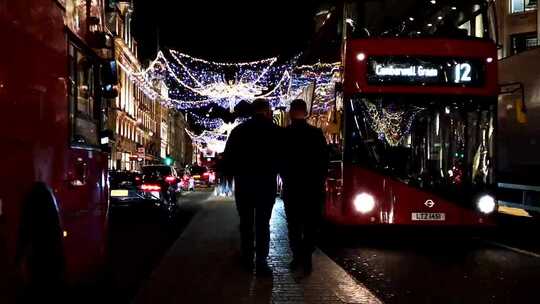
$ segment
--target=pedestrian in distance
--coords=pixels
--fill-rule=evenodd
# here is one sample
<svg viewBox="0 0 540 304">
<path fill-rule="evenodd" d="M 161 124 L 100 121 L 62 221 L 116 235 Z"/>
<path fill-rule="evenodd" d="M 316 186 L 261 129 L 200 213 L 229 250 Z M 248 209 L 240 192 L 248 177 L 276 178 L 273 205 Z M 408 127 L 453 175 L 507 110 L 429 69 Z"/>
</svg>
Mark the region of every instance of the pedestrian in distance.
<svg viewBox="0 0 540 304">
<path fill-rule="evenodd" d="M 306 119 L 307 115 L 307 105 L 302 99 L 295 99 L 290 106 L 290 115 L 291 123 L 284 131 L 285 153 L 282 171 L 283 187 L 283 195 L 289 235 L 289 243 L 293 255 L 293 259 L 290 264 L 290 269 L 295 270 L 302 265 L 306 273 L 312 273 L 312 254 L 315 248 L 317 235 L 320 224 L 325 193 L 325 180 L 328 170 L 328 149 L 322 130 L 308 124 Z"/>
<path fill-rule="evenodd" d="M 243 266 L 252 270 L 255 254 L 255 266 L 257 275 L 270 275 L 272 271 L 266 262 L 269 251 L 270 233 L 270 220 L 276 196 L 276 183 L 278 171 L 279 159 L 276 142 L 280 140 L 281 129 L 272 120 L 272 113 L 269 102 L 264 99 L 255 99 L 252 105 L 254 113 L 253 117 L 235 128 L 229 136 L 224 153 L 225 166 L 228 175 L 234 177 L 235 187 L 235 201 L 240 220 L 241 256 Z"/>
</svg>

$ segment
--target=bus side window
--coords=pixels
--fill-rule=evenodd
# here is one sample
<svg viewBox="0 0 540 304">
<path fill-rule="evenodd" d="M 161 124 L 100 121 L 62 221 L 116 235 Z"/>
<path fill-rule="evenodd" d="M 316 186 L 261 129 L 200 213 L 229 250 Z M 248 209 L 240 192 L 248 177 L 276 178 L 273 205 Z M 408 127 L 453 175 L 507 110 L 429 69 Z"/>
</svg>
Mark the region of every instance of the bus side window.
<svg viewBox="0 0 540 304">
<path fill-rule="evenodd" d="M 69 45 L 69 55 L 70 87 L 69 93 L 70 105 L 70 115 L 72 119 L 72 125 L 71 140 L 72 144 L 79 146 L 99 146 L 99 141 L 98 127 L 99 123 L 99 94 L 97 94 L 98 86 L 98 65 L 93 61 L 91 57 L 83 53 L 80 49 L 70 42 Z"/>
</svg>

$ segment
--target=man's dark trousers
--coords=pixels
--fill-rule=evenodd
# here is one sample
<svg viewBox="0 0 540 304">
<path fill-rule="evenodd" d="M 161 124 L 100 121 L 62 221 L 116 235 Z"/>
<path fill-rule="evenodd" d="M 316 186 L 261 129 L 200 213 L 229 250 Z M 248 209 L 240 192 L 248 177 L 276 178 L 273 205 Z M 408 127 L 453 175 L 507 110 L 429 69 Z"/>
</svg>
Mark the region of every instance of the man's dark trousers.
<svg viewBox="0 0 540 304">
<path fill-rule="evenodd" d="M 275 200 L 276 192 L 275 181 L 269 181 L 270 184 L 266 183 L 267 187 L 261 187 L 262 184 L 254 185 L 252 181 L 248 182 L 242 182 L 241 179 L 235 179 L 235 193 L 236 205 L 240 220 L 241 251 L 244 259 L 252 260 L 255 250 L 257 263 L 265 263 L 269 253 L 270 233 L 270 221 Z"/>
<path fill-rule="evenodd" d="M 319 231 L 322 211 L 322 206 L 324 197 L 324 193 L 314 193 L 313 188 L 301 187 L 293 187 L 294 191 L 291 191 L 289 187 L 285 186 L 284 193 L 284 201 L 289 237 L 289 244 L 295 259 L 300 259 L 308 257 L 312 254 L 316 247 L 317 235 Z M 301 191 L 305 188 L 305 191 Z"/>
</svg>

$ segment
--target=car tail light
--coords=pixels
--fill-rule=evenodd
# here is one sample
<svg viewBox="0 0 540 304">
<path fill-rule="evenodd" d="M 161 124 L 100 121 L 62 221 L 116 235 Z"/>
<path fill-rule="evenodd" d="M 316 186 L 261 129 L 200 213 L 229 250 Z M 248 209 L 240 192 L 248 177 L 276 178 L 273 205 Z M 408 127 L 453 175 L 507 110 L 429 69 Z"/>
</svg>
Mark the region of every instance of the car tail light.
<svg viewBox="0 0 540 304">
<path fill-rule="evenodd" d="M 160 191 L 161 189 L 162 188 L 158 185 L 152 184 L 144 184 L 141 186 L 141 190 L 146 191 Z"/>
<path fill-rule="evenodd" d="M 138 176 L 136 177 L 135 178 L 136 181 L 140 181 L 141 179 L 142 178 Z"/>
<path fill-rule="evenodd" d="M 207 177 L 211 174 L 208 172 L 206 172 L 202 174 L 206 177 Z"/>
<path fill-rule="evenodd" d="M 174 183 L 176 180 L 177 179 L 173 176 L 167 176 L 165 179 L 166 181 L 170 183 Z"/>
</svg>

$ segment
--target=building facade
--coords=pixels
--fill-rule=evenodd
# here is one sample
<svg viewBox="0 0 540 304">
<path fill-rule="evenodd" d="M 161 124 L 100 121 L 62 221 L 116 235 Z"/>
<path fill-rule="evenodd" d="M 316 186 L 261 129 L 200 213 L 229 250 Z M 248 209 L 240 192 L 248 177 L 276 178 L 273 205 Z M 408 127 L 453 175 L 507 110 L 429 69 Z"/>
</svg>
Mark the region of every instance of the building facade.
<svg viewBox="0 0 540 304">
<path fill-rule="evenodd" d="M 540 168 L 540 105 L 540 77 L 539 14 L 537 0 L 505 0 L 495 2 L 498 20 L 499 64 L 499 80 L 501 88 L 498 111 L 499 119 L 498 176 L 499 181 L 527 185 L 540 185 L 540 179 L 536 174 L 530 174 Z"/>
<path fill-rule="evenodd" d="M 132 34 L 132 27 L 133 5 L 131 1 L 109 1 L 107 19 L 108 28 L 114 37 L 114 45 L 118 76 L 118 97 L 111 102 L 109 113 L 109 129 L 114 131 L 114 138 L 111 142 L 111 156 L 108 169 L 117 170 L 139 171 L 142 165 L 161 163 L 186 145 L 185 137 L 181 137 L 185 124 L 182 116 L 174 116 L 175 111 L 164 106 L 161 99 L 166 89 L 164 84 L 160 82 L 152 84 L 154 90 L 162 94 L 152 94 L 131 75 L 143 70 L 138 58 L 137 43 Z M 181 145 L 172 145 L 178 141 L 177 135 L 184 141 Z M 174 158 L 179 163 L 184 162 L 183 158 Z M 173 118 L 181 121 L 172 123 Z M 177 130 L 176 126 L 182 128 Z"/>
</svg>

